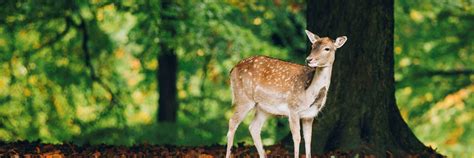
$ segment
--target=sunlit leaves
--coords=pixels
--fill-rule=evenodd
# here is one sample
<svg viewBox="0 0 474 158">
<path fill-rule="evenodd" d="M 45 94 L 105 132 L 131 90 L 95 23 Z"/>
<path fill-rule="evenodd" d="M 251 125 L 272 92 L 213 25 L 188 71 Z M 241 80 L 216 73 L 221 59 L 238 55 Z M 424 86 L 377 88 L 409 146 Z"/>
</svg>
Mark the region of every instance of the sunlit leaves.
<svg viewBox="0 0 474 158">
<path fill-rule="evenodd" d="M 3 140 L 27 139 L 32 140 L 38 139 L 48 142 L 73 141 L 79 143 L 85 142 L 126 144 L 143 142 L 184 144 L 217 143 L 221 142 L 225 136 L 226 118 L 225 113 L 231 109 L 228 75 L 230 68 L 243 58 L 258 54 L 290 59 L 288 52 L 296 48 L 304 48 L 304 41 L 299 45 L 279 43 L 275 46 L 274 36 L 277 32 L 282 40 L 294 35 L 303 36 L 290 27 L 295 23 L 302 25 L 301 4 L 296 4 L 286 8 L 288 2 L 280 2 L 276 8 L 272 3 L 251 2 L 234 5 L 225 1 L 178 1 L 171 12 L 163 12 L 157 2 L 128 1 L 124 2 L 94 1 L 85 1 L 70 3 L 32 2 L 9 3 L 0 16 L 8 24 L 0 26 L 0 50 L 8 52 L 2 56 L 0 91 L 1 110 L 0 117 L 4 123 L 0 128 Z M 161 51 L 158 45 L 164 41 L 170 41 L 172 47 L 176 49 L 179 59 L 178 94 L 181 106 L 178 125 L 157 124 L 155 121 L 158 95 L 156 88 L 156 72 L 159 68 L 157 58 Z M 177 31 L 175 36 L 170 37 L 160 18 L 166 14 L 179 18 L 172 22 Z M 142 131 L 129 136 L 124 130 L 143 125 L 151 126 L 141 127 Z M 278 132 L 272 131 L 263 134 L 273 133 L 264 142 L 275 142 Z M 273 28 L 274 22 L 284 23 L 286 27 Z M 170 127 L 177 130 L 174 134 L 161 129 Z M 186 133 L 191 128 L 197 129 L 194 135 Z M 250 140 L 250 135 L 242 135 L 242 140 Z M 102 137 L 105 130 L 111 137 Z M 289 20 L 297 16 L 299 21 Z M 89 59 L 84 58 L 89 51 Z M 169 136 L 178 138 L 164 139 Z M 289 27 L 294 32 L 288 33 Z"/>
<path fill-rule="evenodd" d="M 413 21 L 418 22 L 418 23 L 423 21 L 424 17 L 419 11 L 415 10 L 411 10 L 409 16 L 410 14 L 410 17 Z"/>
<path fill-rule="evenodd" d="M 469 88 L 473 81 L 471 73 L 452 73 L 444 74 L 438 72 L 454 72 L 474 69 L 474 54 L 465 52 L 473 51 L 474 45 L 470 39 L 474 37 L 472 30 L 473 23 L 471 19 L 474 15 L 471 2 L 459 0 L 447 1 L 434 1 L 430 0 L 412 1 L 401 0 L 396 2 L 395 13 L 396 22 L 395 33 L 395 78 L 397 82 L 397 101 L 403 114 L 409 125 L 413 128 L 415 133 L 422 141 L 437 148 L 442 153 L 452 157 L 459 157 L 472 155 L 473 151 L 465 148 L 468 142 L 461 139 L 472 137 L 472 125 L 453 122 L 462 116 L 463 120 L 472 116 L 473 103 L 472 99 L 461 99 L 461 92 Z M 407 89 L 411 89 L 409 94 Z"/>
</svg>

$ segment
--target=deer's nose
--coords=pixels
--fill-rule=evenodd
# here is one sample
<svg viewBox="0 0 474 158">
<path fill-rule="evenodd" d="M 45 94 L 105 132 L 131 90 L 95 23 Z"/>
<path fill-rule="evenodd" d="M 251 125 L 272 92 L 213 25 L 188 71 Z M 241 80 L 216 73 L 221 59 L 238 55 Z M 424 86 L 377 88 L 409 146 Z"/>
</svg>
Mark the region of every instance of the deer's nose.
<svg viewBox="0 0 474 158">
<path fill-rule="evenodd" d="M 306 59 L 306 63 L 310 63 L 312 60 L 313 59 L 309 57 L 307 58 Z"/>
</svg>

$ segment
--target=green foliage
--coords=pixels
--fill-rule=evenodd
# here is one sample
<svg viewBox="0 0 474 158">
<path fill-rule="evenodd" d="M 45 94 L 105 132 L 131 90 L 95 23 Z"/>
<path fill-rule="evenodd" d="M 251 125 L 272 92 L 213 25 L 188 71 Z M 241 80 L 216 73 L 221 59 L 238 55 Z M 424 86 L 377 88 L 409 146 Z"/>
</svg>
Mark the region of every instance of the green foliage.
<svg viewBox="0 0 474 158">
<path fill-rule="evenodd" d="M 395 52 L 396 62 L 395 77 L 397 84 L 396 96 L 402 115 L 421 141 L 439 150 L 442 154 L 446 154 L 450 157 L 467 157 L 474 154 L 472 146 L 474 143 L 473 139 L 474 103 L 474 74 L 474 44 L 472 40 L 474 36 L 474 20 L 474 7 L 472 2 L 459 0 L 447 1 L 421 0 L 414 1 L 406 0 L 396 1 L 395 16 L 396 21 L 395 32 Z"/>
<path fill-rule="evenodd" d="M 125 2 L 103 1 L 83 1 L 72 3 L 57 3 L 53 1 L 38 1 L 7 2 L 1 13 L 0 40 L 1 57 L 0 92 L 0 139 L 8 141 L 23 140 L 40 140 L 44 142 L 57 143 L 71 141 L 80 144 L 85 143 L 132 144 L 141 143 L 190 145 L 223 143 L 231 107 L 228 73 L 233 65 L 243 58 L 258 54 L 267 55 L 290 60 L 295 58 L 289 56 L 289 50 L 300 50 L 301 55 L 306 46 L 302 30 L 304 22 L 301 10 L 290 9 L 286 1 L 276 7 L 273 3 L 244 3 L 233 1 L 191 1 L 183 0 L 173 2 L 169 8 L 161 8 L 160 1 L 129 1 Z M 178 88 L 178 95 L 180 106 L 177 124 L 156 123 L 157 100 L 156 73 L 158 67 L 158 55 L 161 51 L 158 43 L 166 41 L 175 49 L 179 59 Z M 270 130 L 263 133 L 270 138 L 265 140 L 266 144 L 273 143 L 288 132 L 287 127 L 282 130 Z M 245 128 L 240 128 L 238 141 L 251 140 Z M 172 37 L 163 26 L 176 27 L 176 36 Z M 169 15 L 178 19 L 162 23 L 161 15 Z M 272 120 L 268 126 L 276 126 L 276 120 Z M 285 24 L 280 28 L 272 27 L 278 23 Z M 292 22 L 297 22 L 300 28 L 295 28 Z M 277 39 L 284 42 L 275 42 L 271 39 Z"/>
<path fill-rule="evenodd" d="M 0 102 L 0 140 L 12 141 L 19 140 L 39 140 L 52 143 L 70 141 L 80 144 L 85 143 L 132 144 L 143 143 L 189 145 L 224 143 L 228 119 L 231 114 L 231 99 L 227 72 L 241 59 L 254 55 L 267 55 L 295 62 L 302 63 L 306 52 L 306 38 L 303 32 L 305 25 L 305 4 L 297 1 L 280 1 L 250 2 L 210 0 L 203 1 L 177 0 L 168 8 L 161 8 L 160 1 L 90 1 L 62 2 L 48 0 L 44 1 L 3 1 L 0 13 Z M 396 96 L 402 115 L 422 141 L 437 148 L 441 153 L 456 157 L 473 155 L 474 151 L 470 147 L 473 143 L 473 101 L 474 37 L 474 12 L 472 2 L 460 0 L 450 1 L 418 0 L 397 0 L 395 8 L 395 79 L 397 83 Z M 175 49 L 179 59 L 178 96 L 180 106 L 177 124 L 159 123 L 155 121 L 158 100 L 156 74 L 158 68 L 157 58 L 161 51 L 159 45 L 164 40 Z M 273 144 L 289 132 L 285 119 L 271 119 L 263 131 L 264 144 Z M 236 142 L 250 142 L 251 138 L 246 127 L 251 120 L 247 119 L 236 134 Z M 178 18 L 168 23 L 162 23 L 163 14 Z M 164 26 L 176 27 L 176 36 L 171 36 Z"/>
</svg>

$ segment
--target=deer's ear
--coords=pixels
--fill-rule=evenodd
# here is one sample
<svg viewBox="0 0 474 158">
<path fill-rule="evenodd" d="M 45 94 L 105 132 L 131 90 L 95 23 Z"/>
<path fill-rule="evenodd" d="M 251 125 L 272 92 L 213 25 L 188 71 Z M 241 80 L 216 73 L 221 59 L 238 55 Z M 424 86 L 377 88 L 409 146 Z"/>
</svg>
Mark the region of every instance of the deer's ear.
<svg viewBox="0 0 474 158">
<path fill-rule="evenodd" d="M 311 32 L 307 30 L 304 31 L 306 32 L 308 39 L 309 37 L 309 39 L 311 43 L 315 43 L 316 41 L 320 39 L 320 37 L 315 34 L 314 34 Z"/>
<path fill-rule="evenodd" d="M 347 40 L 347 37 L 346 36 L 343 36 L 339 37 L 336 39 L 335 44 L 336 48 L 338 48 L 342 47 Z"/>
</svg>

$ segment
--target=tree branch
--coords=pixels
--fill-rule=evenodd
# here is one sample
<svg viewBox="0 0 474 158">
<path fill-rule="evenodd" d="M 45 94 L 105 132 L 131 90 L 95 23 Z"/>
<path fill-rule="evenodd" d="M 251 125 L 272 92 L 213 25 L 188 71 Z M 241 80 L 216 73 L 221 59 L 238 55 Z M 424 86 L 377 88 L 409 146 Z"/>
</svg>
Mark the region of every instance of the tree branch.
<svg viewBox="0 0 474 158">
<path fill-rule="evenodd" d="M 56 34 L 54 38 L 40 45 L 41 46 L 36 49 L 32 51 L 35 52 L 37 52 L 44 48 L 52 46 L 54 44 L 59 41 L 69 32 L 71 25 L 73 25 L 73 22 L 71 18 L 69 17 L 65 17 L 65 19 L 66 25 L 64 30 Z"/>
<path fill-rule="evenodd" d="M 402 80 L 415 80 L 437 76 L 450 77 L 456 77 L 463 76 L 474 75 L 474 71 L 473 69 L 455 70 L 430 70 L 422 68 L 417 68 L 419 69 L 414 69 L 415 72 L 409 74 Z M 402 81 L 398 81 L 394 84 L 399 85 L 405 85 L 403 84 L 404 82 Z"/>
<path fill-rule="evenodd" d="M 92 65 L 91 60 L 91 54 L 88 47 L 89 47 L 88 43 L 89 39 L 88 29 L 87 28 L 86 23 L 82 16 L 80 16 L 80 24 L 78 25 L 78 29 L 80 29 L 82 33 L 82 40 L 81 47 L 84 53 L 84 62 L 90 73 L 91 81 L 95 81 L 99 79 L 98 78 L 96 75 L 95 70 Z"/>
<path fill-rule="evenodd" d="M 95 82 L 97 83 L 105 89 L 111 96 L 111 100 L 109 106 L 111 108 L 114 103 L 116 104 L 120 104 L 117 94 L 113 92 L 113 90 L 97 75 L 91 61 L 91 53 L 89 49 L 89 34 L 87 26 L 86 21 L 81 15 L 80 17 L 80 24 L 76 26 L 80 31 L 82 34 L 82 42 L 81 47 L 84 53 L 84 59 L 83 59 L 86 66 L 89 70 L 92 83 Z M 99 118 L 105 115 L 105 111 L 104 111 L 99 114 Z"/>
<path fill-rule="evenodd" d="M 468 75 L 472 75 L 474 74 L 474 70 L 470 69 L 466 69 L 462 70 L 436 70 L 424 71 L 416 74 L 415 76 L 429 76 L 427 77 L 436 76 L 451 76 Z"/>
</svg>

